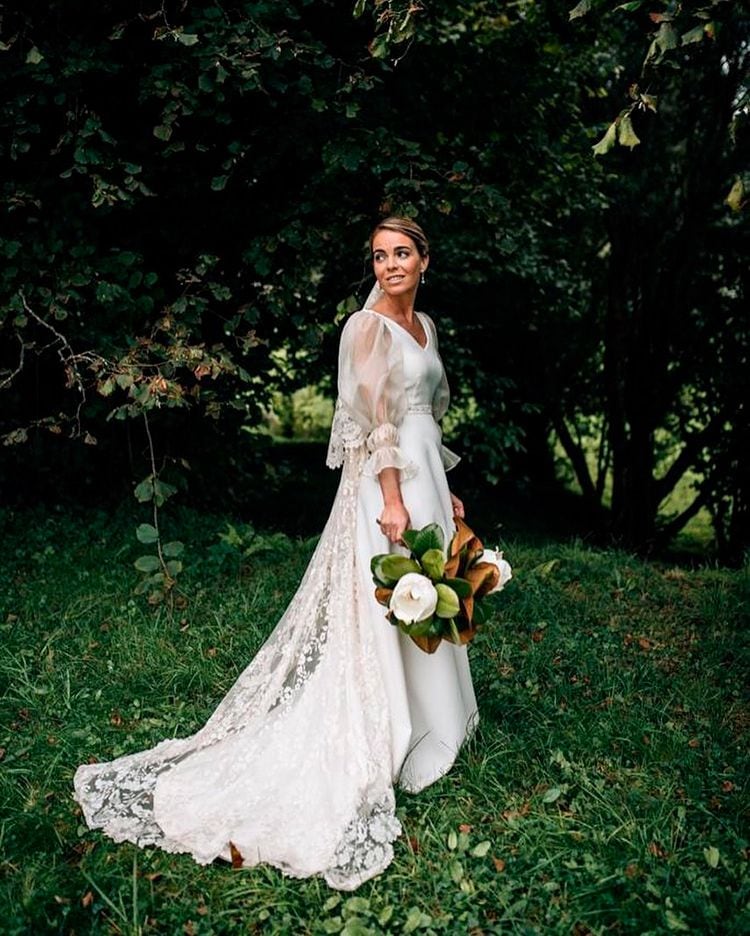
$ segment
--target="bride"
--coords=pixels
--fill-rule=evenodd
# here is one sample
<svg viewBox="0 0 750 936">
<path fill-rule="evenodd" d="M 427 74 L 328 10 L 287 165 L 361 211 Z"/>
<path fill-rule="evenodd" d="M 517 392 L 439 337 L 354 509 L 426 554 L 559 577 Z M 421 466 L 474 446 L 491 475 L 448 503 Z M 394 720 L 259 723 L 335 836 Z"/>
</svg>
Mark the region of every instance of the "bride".
<svg viewBox="0 0 750 936">
<path fill-rule="evenodd" d="M 344 469 L 331 514 L 300 585 L 279 623 L 204 726 L 189 738 L 165 740 L 153 748 L 108 762 L 80 765 L 74 778 L 75 794 L 90 828 L 101 828 L 111 839 L 188 853 L 202 865 L 220 857 L 246 867 L 268 862 L 292 877 L 322 875 L 331 887 L 350 891 L 388 866 L 401 826 L 395 815 L 394 784 L 415 793 L 445 775 L 478 717 L 466 649 L 443 641 L 435 654 L 427 655 L 385 619 L 385 609 L 376 602 L 369 566 L 372 555 L 397 550 L 404 530 L 438 522 L 450 540 L 454 516 L 463 516 L 463 505 L 449 490 L 445 472 L 459 460 L 441 445 L 439 421 L 448 406 L 448 386 L 438 350 L 435 326 L 428 316 L 414 311 L 415 295 L 429 263 L 428 242 L 422 229 L 409 218 L 390 217 L 379 223 L 369 238 L 376 284 L 363 308 L 350 316 L 341 334 L 337 402 L 326 464 Z"/>
</svg>

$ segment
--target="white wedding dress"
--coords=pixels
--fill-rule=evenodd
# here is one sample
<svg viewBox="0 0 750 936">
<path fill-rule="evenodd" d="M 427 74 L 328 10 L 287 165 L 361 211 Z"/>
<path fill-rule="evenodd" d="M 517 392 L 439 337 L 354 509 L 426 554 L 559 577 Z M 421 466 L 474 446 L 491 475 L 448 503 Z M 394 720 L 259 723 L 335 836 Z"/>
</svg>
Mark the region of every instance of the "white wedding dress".
<svg viewBox="0 0 750 936">
<path fill-rule="evenodd" d="M 301 584 L 273 632 L 206 723 L 190 738 L 165 740 L 153 748 L 108 762 L 79 766 L 75 776 L 75 794 L 89 827 L 102 829 L 112 839 L 187 853 L 204 865 L 219 857 L 250 867 L 264 861 L 293 876 L 323 875 L 329 886 L 350 891 L 389 865 L 401 826 L 395 815 L 394 783 L 415 793 L 446 773 L 478 717 L 466 649 L 443 642 L 432 656 L 425 653 L 385 620 L 385 609 L 375 601 L 369 565 L 372 556 L 390 549 L 376 522 L 383 507 L 377 472 L 390 465 L 400 469 L 402 495 L 414 529 L 438 521 L 449 540 L 453 531 L 452 510 L 445 470 L 459 460 L 442 446 L 438 420 L 447 408 L 448 390 L 432 320 L 419 314 L 428 340 L 424 348 L 398 324 L 367 308 L 352 314 L 342 333 L 339 366 L 339 391 L 327 464 L 344 468 L 332 511 Z"/>
</svg>

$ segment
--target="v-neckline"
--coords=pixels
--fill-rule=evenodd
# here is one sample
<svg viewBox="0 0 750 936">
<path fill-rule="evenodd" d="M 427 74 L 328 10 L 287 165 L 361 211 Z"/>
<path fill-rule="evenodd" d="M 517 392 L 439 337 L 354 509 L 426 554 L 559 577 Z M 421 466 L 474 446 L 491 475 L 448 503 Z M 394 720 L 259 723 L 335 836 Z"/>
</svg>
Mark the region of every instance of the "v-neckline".
<svg viewBox="0 0 750 936">
<path fill-rule="evenodd" d="M 418 316 L 421 325 L 426 339 L 424 346 L 418 341 L 416 337 L 403 326 L 388 316 L 373 309 L 368 308 L 365 310 L 380 317 L 391 323 L 398 328 L 410 338 L 417 346 L 422 351 L 426 351 L 430 343 L 430 333 L 424 321 L 420 312 L 415 311 L 415 315 Z"/>
</svg>

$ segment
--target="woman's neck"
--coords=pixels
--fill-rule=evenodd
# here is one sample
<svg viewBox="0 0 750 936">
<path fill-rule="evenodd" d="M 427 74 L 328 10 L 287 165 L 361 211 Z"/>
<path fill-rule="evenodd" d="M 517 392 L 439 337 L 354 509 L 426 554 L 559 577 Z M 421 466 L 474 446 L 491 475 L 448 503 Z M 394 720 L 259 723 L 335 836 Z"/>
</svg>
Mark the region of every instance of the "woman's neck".
<svg viewBox="0 0 750 936">
<path fill-rule="evenodd" d="M 374 310 L 392 317 L 401 318 L 411 323 L 414 317 L 414 308 L 415 292 L 401 296 L 395 297 L 384 295 L 373 306 Z"/>
</svg>

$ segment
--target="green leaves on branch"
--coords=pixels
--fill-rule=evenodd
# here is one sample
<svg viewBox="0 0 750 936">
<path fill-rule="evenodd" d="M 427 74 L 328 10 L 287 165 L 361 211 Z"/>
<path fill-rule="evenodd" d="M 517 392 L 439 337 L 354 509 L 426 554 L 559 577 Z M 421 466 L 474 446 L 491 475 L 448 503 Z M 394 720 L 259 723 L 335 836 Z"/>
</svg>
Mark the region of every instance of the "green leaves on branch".
<svg viewBox="0 0 750 936">
<path fill-rule="evenodd" d="M 621 111 L 615 120 L 609 126 L 605 134 L 592 148 L 594 155 L 602 156 L 609 152 L 617 143 L 631 149 L 640 144 L 640 139 L 633 128 L 632 115 L 636 112 L 656 112 L 657 106 L 657 100 L 656 96 L 644 93 L 639 90 L 638 85 L 632 85 L 630 91 L 630 95 L 633 103 Z"/>
</svg>

